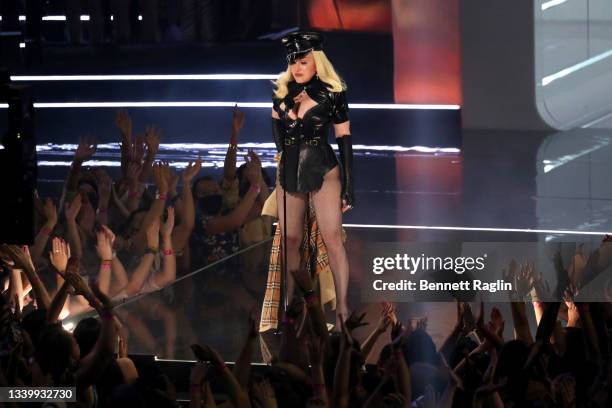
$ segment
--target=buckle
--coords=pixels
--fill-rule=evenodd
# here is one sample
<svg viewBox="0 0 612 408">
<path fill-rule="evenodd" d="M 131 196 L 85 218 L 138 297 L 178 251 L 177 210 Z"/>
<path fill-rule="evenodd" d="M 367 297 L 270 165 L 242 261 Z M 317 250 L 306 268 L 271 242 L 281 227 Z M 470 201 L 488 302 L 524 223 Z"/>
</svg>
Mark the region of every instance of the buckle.
<svg viewBox="0 0 612 408">
<path fill-rule="evenodd" d="M 304 142 L 306 145 L 315 146 L 319 145 L 320 141 L 320 139 L 318 138 L 312 138 L 314 139 L 309 139 L 304 141 Z"/>
</svg>

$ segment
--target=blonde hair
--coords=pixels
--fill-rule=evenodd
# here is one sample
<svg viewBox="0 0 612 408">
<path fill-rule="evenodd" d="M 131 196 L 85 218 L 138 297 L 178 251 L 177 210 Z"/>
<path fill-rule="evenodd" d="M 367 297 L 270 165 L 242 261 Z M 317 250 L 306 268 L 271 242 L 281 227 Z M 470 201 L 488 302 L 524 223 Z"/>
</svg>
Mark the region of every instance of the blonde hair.
<svg viewBox="0 0 612 408">
<path fill-rule="evenodd" d="M 329 85 L 330 92 L 340 92 L 346 89 L 346 85 L 337 73 L 329 60 L 323 51 L 316 50 L 312 51 L 317 75 L 321 81 Z M 288 94 L 288 83 L 295 80 L 292 75 L 290 67 L 288 64 L 286 71 L 280 73 L 278 79 L 273 82 L 275 86 L 274 95 L 277 98 L 282 99 Z"/>
</svg>

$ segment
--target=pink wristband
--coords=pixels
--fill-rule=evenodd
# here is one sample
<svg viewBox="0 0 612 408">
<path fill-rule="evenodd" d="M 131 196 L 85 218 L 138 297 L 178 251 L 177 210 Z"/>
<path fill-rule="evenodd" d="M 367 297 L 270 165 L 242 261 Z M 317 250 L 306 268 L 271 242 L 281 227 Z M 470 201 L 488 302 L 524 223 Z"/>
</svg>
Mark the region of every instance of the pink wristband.
<svg viewBox="0 0 612 408">
<path fill-rule="evenodd" d="M 261 190 L 261 186 L 259 186 L 251 185 L 249 190 L 251 191 L 255 191 L 258 195 L 259 194 Z"/>
<path fill-rule="evenodd" d="M 162 200 L 164 200 L 165 201 L 167 197 L 166 198 L 166 194 L 158 194 L 158 195 L 157 199 Z"/>
<path fill-rule="evenodd" d="M 164 255 L 169 256 L 173 255 L 175 254 L 173 250 L 174 249 L 165 249 L 163 252 Z"/>
</svg>

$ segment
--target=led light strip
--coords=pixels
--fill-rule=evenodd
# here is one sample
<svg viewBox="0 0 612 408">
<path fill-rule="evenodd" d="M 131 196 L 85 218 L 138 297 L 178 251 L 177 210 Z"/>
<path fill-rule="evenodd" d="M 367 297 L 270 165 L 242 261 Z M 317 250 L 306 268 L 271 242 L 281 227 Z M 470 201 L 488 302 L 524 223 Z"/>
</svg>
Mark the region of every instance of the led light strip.
<svg viewBox="0 0 612 408">
<path fill-rule="evenodd" d="M 34 108 L 155 108 L 178 107 L 233 107 L 237 105 L 244 108 L 272 108 L 272 102 L 243 102 L 231 101 L 227 102 L 219 101 L 168 102 L 133 102 L 127 101 L 125 102 L 42 102 L 34 103 Z M 461 108 L 457 105 L 426 105 L 404 104 L 348 104 L 351 109 L 373 109 L 396 110 L 457 110 Z M 0 104 L 0 108 L 7 108 L 9 104 Z"/>
<path fill-rule="evenodd" d="M 543 11 L 553 7 L 560 5 L 566 2 L 568 0 L 551 0 L 541 4 L 541 9 Z"/>
<path fill-rule="evenodd" d="M 608 234 L 612 234 L 612 232 L 592 231 L 555 230 L 549 229 L 530 229 L 508 228 L 467 227 L 437 226 L 402 225 L 378 224 L 343 224 L 344 227 L 353 228 L 387 229 L 404 229 L 427 230 L 460 231 L 500 232 L 531 233 L 560 234 L 587 235 L 591 235 L 602 236 Z"/>
<path fill-rule="evenodd" d="M 433 154 L 438 153 L 460 153 L 461 149 L 450 147 L 403 146 L 383 145 L 374 145 L 354 144 L 352 150 L 359 151 L 396 152 L 408 152 L 429 153 Z M 161 143 L 160 146 L 164 151 L 189 152 L 196 150 L 209 150 L 220 149 L 224 155 L 227 148 L 227 143 Z M 41 153 L 57 151 L 73 151 L 77 149 L 78 144 L 58 144 L 48 143 L 46 144 L 37 145 L 37 152 Z M 247 143 L 239 143 L 238 149 L 263 149 L 276 150 L 276 145 L 271 142 L 255 143 L 257 142 L 251 142 Z M 120 150 L 120 143 L 100 143 L 96 145 L 98 150 Z M 337 150 L 336 146 L 331 147 Z"/>
<path fill-rule="evenodd" d="M 11 76 L 11 81 L 26 81 L 30 82 L 37 81 L 129 81 L 152 80 L 274 80 L 278 78 L 278 74 L 182 74 L 184 75 L 175 74 L 169 75 L 155 74 L 153 75 L 47 75 L 25 76 Z"/>
<path fill-rule="evenodd" d="M 541 82 L 542 86 L 546 86 L 555 81 L 571 74 L 589 66 L 612 56 L 612 50 L 608 50 L 593 57 L 588 59 L 569 67 L 562 70 L 554 74 L 543 77 Z"/>
<path fill-rule="evenodd" d="M 59 22 L 67 21 L 67 15 L 48 15 L 46 16 L 42 16 L 42 21 L 52 21 Z M 91 20 L 91 15 L 80 15 L 80 21 L 85 21 L 87 22 Z M 18 20 L 22 22 L 27 21 L 27 15 L 19 15 Z M 141 21 L 143 20 L 143 16 L 138 14 L 138 20 Z M 110 20 L 114 22 L 114 15 L 110 15 Z M 3 16 L 0 16 L 0 21 L 3 21 Z"/>
</svg>

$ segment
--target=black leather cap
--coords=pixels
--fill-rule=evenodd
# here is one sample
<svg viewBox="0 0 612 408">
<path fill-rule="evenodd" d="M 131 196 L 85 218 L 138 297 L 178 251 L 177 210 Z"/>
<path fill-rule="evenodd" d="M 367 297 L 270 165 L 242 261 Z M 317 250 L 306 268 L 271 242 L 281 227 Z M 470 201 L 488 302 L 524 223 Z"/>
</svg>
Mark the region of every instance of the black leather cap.
<svg viewBox="0 0 612 408">
<path fill-rule="evenodd" d="M 298 31 L 289 34 L 282 38 L 281 40 L 287 51 L 287 60 L 290 65 L 298 59 L 315 50 L 322 50 L 322 46 L 324 39 L 321 33 L 306 31 Z"/>
</svg>

